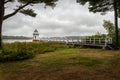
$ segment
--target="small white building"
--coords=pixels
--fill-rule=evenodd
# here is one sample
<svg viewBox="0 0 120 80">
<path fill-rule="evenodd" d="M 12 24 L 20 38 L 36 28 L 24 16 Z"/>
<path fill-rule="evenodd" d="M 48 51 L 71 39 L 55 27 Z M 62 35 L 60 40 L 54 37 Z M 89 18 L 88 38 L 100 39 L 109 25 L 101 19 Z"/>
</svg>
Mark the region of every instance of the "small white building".
<svg viewBox="0 0 120 80">
<path fill-rule="evenodd" d="M 36 28 L 33 34 L 33 41 L 39 41 L 39 34 L 37 29 Z"/>
</svg>

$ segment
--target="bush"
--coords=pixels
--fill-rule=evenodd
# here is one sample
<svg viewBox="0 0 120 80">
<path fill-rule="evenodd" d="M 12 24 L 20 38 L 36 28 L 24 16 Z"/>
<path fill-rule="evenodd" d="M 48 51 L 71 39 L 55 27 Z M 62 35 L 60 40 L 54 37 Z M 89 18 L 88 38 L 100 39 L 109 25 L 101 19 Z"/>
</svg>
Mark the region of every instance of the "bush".
<svg viewBox="0 0 120 80">
<path fill-rule="evenodd" d="M 63 44 L 52 42 L 31 42 L 25 43 L 27 42 L 19 43 L 21 42 L 16 42 L 14 43 L 9 43 L 3 44 L 3 48 L 0 52 L 0 61 L 12 61 L 21 60 L 28 59 L 33 57 L 37 54 L 41 54 L 47 52 L 52 52 L 58 49 L 64 48 L 68 47 Z"/>
<path fill-rule="evenodd" d="M 0 57 L 0 61 L 12 61 L 21 60 L 28 59 L 34 57 L 34 55 L 33 51 L 30 51 L 24 48 L 23 50 L 23 47 L 21 47 L 14 49 L 8 48 L 4 48 L 1 52 Z"/>
</svg>

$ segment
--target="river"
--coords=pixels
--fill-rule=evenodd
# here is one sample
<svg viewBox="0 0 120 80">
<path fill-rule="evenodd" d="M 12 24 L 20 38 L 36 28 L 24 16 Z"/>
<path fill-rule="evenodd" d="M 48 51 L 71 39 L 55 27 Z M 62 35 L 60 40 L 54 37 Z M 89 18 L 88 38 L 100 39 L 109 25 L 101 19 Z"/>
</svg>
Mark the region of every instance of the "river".
<svg viewBox="0 0 120 80">
<path fill-rule="evenodd" d="M 4 38 L 3 43 L 7 43 L 20 42 L 32 42 L 32 39 L 5 39 Z"/>
</svg>

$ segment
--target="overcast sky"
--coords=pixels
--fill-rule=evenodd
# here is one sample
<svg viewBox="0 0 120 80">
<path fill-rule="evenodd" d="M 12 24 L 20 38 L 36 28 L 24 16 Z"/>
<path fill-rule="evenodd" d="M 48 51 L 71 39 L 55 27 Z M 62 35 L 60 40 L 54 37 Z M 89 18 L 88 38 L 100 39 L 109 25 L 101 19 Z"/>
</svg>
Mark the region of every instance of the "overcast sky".
<svg viewBox="0 0 120 80">
<path fill-rule="evenodd" d="M 95 34 L 98 32 L 102 33 L 106 33 L 106 31 L 103 27 L 103 20 L 110 20 L 113 22 L 114 19 L 113 14 L 112 12 L 108 13 L 105 15 L 104 16 L 100 15 L 100 13 L 95 14 L 91 12 L 89 12 L 88 7 L 87 5 L 83 6 L 82 6 L 75 2 L 75 0 L 60 0 L 57 4 L 55 8 L 53 9 L 49 7 L 48 7 L 45 9 L 43 4 L 39 5 L 36 5 L 33 7 L 35 11 L 37 14 L 36 18 L 29 17 L 19 13 L 16 15 L 4 21 L 3 28 L 3 35 L 7 35 L 22 36 L 28 36 L 32 37 L 33 32 L 36 28 L 37 29 L 40 35 L 40 37 L 54 37 L 71 36 L 82 36 Z M 13 6 L 13 3 L 8 5 L 11 7 L 7 9 L 6 14 L 7 14 L 13 11 L 12 9 L 14 5 Z"/>
</svg>

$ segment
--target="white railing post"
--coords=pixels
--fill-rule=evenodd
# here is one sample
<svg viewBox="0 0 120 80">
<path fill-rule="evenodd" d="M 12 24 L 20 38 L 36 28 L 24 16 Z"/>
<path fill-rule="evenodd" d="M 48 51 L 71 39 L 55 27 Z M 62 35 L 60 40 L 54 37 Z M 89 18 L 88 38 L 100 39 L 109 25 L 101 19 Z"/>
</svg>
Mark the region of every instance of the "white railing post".
<svg viewBox="0 0 120 80">
<path fill-rule="evenodd" d="M 94 45 L 95 43 L 95 37 L 94 39 Z"/>
<path fill-rule="evenodd" d="M 79 44 L 79 39 L 78 40 L 77 38 L 76 43 Z"/>
<path fill-rule="evenodd" d="M 107 39 L 105 37 L 105 46 L 107 46 Z"/>
<path fill-rule="evenodd" d="M 67 39 L 67 43 L 69 43 L 69 39 Z"/>
<path fill-rule="evenodd" d="M 90 39 L 90 45 L 91 43 L 91 37 Z"/>
<path fill-rule="evenodd" d="M 101 38 L 99 38 L 99 44 L 101 44 Z"/>
<path fill-rule="evenodd" d="M 74 42 L 72 38 L 71 40 L 72 42 L 70 43 L 74 44 Z"/>
<path fill-rule="evenodd" d="M 84 39 L 85 45 L 86 43 L 86 39 Z"/>
</svg>

